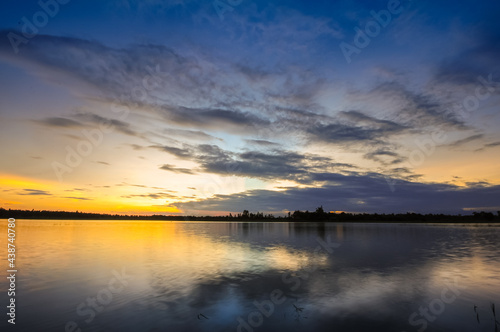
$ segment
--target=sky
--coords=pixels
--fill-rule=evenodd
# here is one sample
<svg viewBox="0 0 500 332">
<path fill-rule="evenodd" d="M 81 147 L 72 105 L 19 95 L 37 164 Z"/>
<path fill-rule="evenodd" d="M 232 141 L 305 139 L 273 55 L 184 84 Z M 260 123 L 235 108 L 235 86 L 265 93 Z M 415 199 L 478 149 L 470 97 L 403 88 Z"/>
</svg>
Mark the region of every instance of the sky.
<svg viewBox="0 0 500 332">
<path fill-rule="evenodd" d="M 295 210 L 312 210 L 321 205 L 328 211 L 392 213 L 401 212 L 469 214 L 475 211 L 500 211 L 500 3 L 496 1 L 430 1 L 420 0 L 360 1 L 144 0 L 89 1 L 74 0 L 43 0 L 0 3 L 0 207 L 15 209 L 38 209 L 135 214 L 219 215 L 247 210 L 282 215 Z"/>
</svg>

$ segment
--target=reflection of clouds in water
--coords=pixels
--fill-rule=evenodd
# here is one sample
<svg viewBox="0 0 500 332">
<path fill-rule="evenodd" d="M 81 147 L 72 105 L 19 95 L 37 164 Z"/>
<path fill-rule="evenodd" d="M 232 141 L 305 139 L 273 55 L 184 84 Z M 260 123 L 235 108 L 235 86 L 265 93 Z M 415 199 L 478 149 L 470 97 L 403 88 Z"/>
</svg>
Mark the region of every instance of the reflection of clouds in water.
<svg viewBox="0 0 500 332">
<path fill-rule="evenodd" d="M 328 266 L 328 259 L 326 254 L 315 255 L 313 250 L 300 250 L 279 246 L 262 248 L 243 243 L 225 240 L 221 241 L 204 236 L 187 235 L 189 236 L 178 236 L 169 246 L 175 246 L 176 250 L 169 250 L 168 263 L 151 265 L 145 277 L 153 280 L 149 283 L 150 293 L 171 299 L 177 299 L 187 296 L 200 284 L 207 282 L 217 282 L 218 279 L 222 280 L 244 272 L 249 279 L 264 274 L 271 270 L 295 272 L 308 266 Z"/>
<path fill-rule="evenodd" d="M 416 310 L 420 305 L 424 305 L 435 298 L 439 298 L 443 290 L 452 287 L 460 290 L 459 302 L 468 302 L 472 296 L 488 297 L 493 296 L 491 292 L 500 294 L 500 288 L 498 284 L 498 274 L 493 273 L 496 269 L 485 263 L 484 259 L 477 256 L 462 258 L 459 262 L 442 252 L 442 257 L 434 260 L 422 260 L 421 264 L 408 266 L 404 269 L 395 269 L 380 271 L 348 268 L 349 271 L 344 271 L 340 266 L 337 274 L 331 275 L 318 276 L 308 284 L 308 299 L 313 310 L 325 315 L 338 315 L 361 314 L 366 315 L 375 312 L 379 315 L 385 315 L 389 316 L 394 312 L 396 303 L 410 303 L 410 307 Z M 496 284 L 488 282 L 487 278 L 491 278 L 495 275 Z"/>
<path fill-rule="evenodd" d="M 268 261 L 270 262 L 270 266 L 278 270 L 282 270 L 297 271 L 305 268 L 309 266 L 315 267 L 326 266 L 329 264 L 327 254 L 323 253 L 316 254 L 312 251 L 302 250 L 294 250 L 284 247 L 274 247 L 267 253 Z"/>
<path fill-rule="evenodd" d="M 419 271 L 403 272 L 396 272 L 392 275 L 388 274 L 380 274 L 373 271 L 357 272 L 352 272 L 344 273 L 340 271 L 338 277 L 329 279 L 325 278 L 318 278 L 309 284 L 309 291 L 308 298 L 315 310 L 325 315 L 338 314 L 348 314 L 373 311 L 375 307 L 378 313 L 389 314 L 394 309 L 391 306 L 395 299 L 399 300 L 408 301 L 423 291 L 417 288 L 421 285 L 411 281 L 416 275 L 423 274 L 419 277 L 425 278 L 424 274 Z"/>
</svg>

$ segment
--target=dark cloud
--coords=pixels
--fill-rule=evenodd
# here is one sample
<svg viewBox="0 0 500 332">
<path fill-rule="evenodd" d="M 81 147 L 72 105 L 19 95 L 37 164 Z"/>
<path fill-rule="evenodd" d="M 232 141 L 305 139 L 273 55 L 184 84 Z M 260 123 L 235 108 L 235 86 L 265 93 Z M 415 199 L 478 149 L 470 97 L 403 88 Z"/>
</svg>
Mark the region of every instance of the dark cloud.
<svg viewBox="0 0 500 332">
<path fill-rule="evenodd" d="M 466 182 L 466 184 L 468 187 L 479 188 L 477 187 L 482 188 L 489 187 L 492 185 L 488 182 L 484 181 L 477 181 L 475 182 Z"/>
<path fill-rule="evenodd" d="M 176 173 L 189 174 L 195 174 L 195 172 L 193 170 L 185 168 L 179 168 L 172 165 L 166 164 L 165 164 L 160 167 L 161 171 L 162 170 L 168 171 Z"/>
<path fill-rule="evenodd" d="M 217 151 L 217 153 L 206 155 L 198 159 L 202 168 L 207 172 L 231 175 L 236 175 L 257 178 L 270 178 L 293 179 L 299 175 L 308 173 L 306 167 L 307 157 L 296 153 L 283 151 L 274 151 L 274 153 L 265 153 L 253 151 L 232 155 L 231 156 L 221 151 Z"/>
<path fill-rule="evenodd" d="M 233 152 L 224 150 L 216 145 L 204 144 L 195 146 L 184 144 L 182 148 L 167 146 L 152 146 L 152 147 L 176 156 L 180 158 L 192 161 L 198 164 L 197 171 L 227 175 L 233 175 L 264 179 L 282 179 L 295 180 L 301 182 L 306 182 L 310 180 L 310 175 L 319 170 L 331 169 L 335 168 L 340 169 L 353 168 L 353 165 L 344 163 L 336 163 L 332 159 L 312 154 L 301 154 L 289 151 L 275 150 L 270 150 L 265 152 L 259 151 Z M 167 168 L 172 167 L 169 164 Z"/>
<path fill-rule="evenodd" d="M 130 128 L 130 124 L 121 120 L 114 119 L 108 118 L 92 113 L 79 113 L 75 116 L 83 120 L 85 120 L 95 125 L 102 125 L 106 127 L 109 127 L 113 129 L 126 135 L 133 136 L 141 136 Z"/>
<path fill-rule="evenodd" d="M 406 128 L 406 127 L 392 121 L 374 118 L 374 117 L 364 114 L 363 112 L 350 110 L 352 111 L 344 111 L 340 113 L 340 116 L 344 117 L 355 123 L 360 126 L 366 126 L 374 128 L 388 132 L 397 132 L 402 130 Z"/>
<path fill-rule="evenodd" d="M 328 174 L 328 183 L 321 187 L 309 188 L 288 188 L 282 191 L 260 190 L 254 190 L 232 195 L 217 195 L 213 198 L 204 200 L 176 204 L 183 209 L 228 211 L 237 212 L 246 209 L 252 211 L 313 210 L 318 206 L 323 205 L 325 209 L 358 212 L 389 212 L 452 213 L 462 213 L 466 209 L 477 206 L 495 208 L 500 205 L 497 198 L 500 194 L 500 186 L 475 186 L 464 188 L 448 184 L 418 183 L 402 180 L 394 180 L 394 191 L 391 190 L 386 178 L 377 174 L 353 175 Z"/>
<path fill-rule="evenodd" d="M 414 181 L 423 176 L 420 174 L 415 174 L 414 171 L 406 167 L 398 167 L 390 169 L 389 169 L 387 173 L 392 177 L 394 177 L 410 181 Z"/>
<path fill-rule="evenodd" d="M 28 189 L 22 189 L 24 190 L 18 193 L 19 195 L 23 195 L 44 196 L 49 196 L 53 195 L 44 190 Z"/>
<path fill-rule="evenodd" d="M 267 147 L 275 147 L 279 145 L 281 145 L 280 144 L 273 142 L 265 140 L 249 139 L 244 140 L 248 143 L 253 144 L 260 146 Z"/>
<path fill-rule="evenodd" d="M 366 128 L 345 124 L 318 124 L 311 128 L 308 128 L 309 134 L 315 139 L 333 143 L 373 141 L 377 140 L 381 138 L 386 138 L 393 130 L 386 131 L 382 129 L 376 129 Z"/>
<path fill-rule="evenodd" d="M 384 165 L 398 164 L 406 160 L 406 158 L 401 156 L 397 153 L 396 152 L 384 149 L 378 149 L 376 150 L 368 153 L 364 155 L 364 158 L 378 162 L 382 163 Z"/>
<path fill-rule="evenodd" d="M 192 153 L 190 149 L 188 148 L 180 148 L 168 146 L 155 146 L 157 145 L 149 147 L 154 148 L 171 154 L 180 158 L 188 159 L 192 157 Z"/>
<path fill-rule="evenodd" d="M 249 113 L 236 110 L 218 109 L 201 109 L 182 107 L 166 107 L 168 108 L 163 108 L 165 117 L 170 121 L 177 124 L 188 126 L 197 126 L 220 129 L 221 125 L 237 127 L 252 127 L 265 126 L 269 124 L 269 122 Z"/>
<path fill-rule="evenodd" d="M 327 142 L 344 144 L 349 143 L 364 143 L 368 140 L 378 144 L 396 134 L 401 133 L 408 128 L 390 120 L 378 119 L 368 115 L 360 111 L 343 111 L 338 113 L 336 117 L 333 117 L 302 112 L 298 112 L 294 115 L 299 116 L 297 120 L 312 140 L 318 140 Z"/>
<path fill-rule="evenodd" d="M 83 126 L 83 124 L 79 122 L 70 119 L 59 117 L 51 117 L 40 120 L 34 122 L 36 122 L 43 125 L 53 127 L 64 127 L 68 128 L 75 127 L 79 127 Z"/>
<path fill-rule="evenodd" d="M 500 146 L 500 141 L 499 141 L 497 142 L 496 142 L 485 144 L 485 147 L 493 147 Z"/>
</svg>

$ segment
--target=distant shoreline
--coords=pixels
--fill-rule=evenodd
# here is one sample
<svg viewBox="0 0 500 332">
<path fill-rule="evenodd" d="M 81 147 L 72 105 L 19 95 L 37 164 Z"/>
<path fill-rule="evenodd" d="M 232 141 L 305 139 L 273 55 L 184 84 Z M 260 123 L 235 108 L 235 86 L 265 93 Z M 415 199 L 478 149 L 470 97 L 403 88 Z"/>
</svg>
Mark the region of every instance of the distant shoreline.
<svg viewBox="0 0 500 332">
<path fill-rule="evenodd" d="M 281 219 L 255 220 L 192 220 L 180 219 L 170 220 L 148 219 L 124 219 L 120 218 L 116 219 L 62 219 L 48 218 L 50 219 L 42 218 L 14 218 L 18 221 L 24 220 L 29 221 L 97 221 L 104 222 L 123 221 L 152 222 L 197 222 L 204 223 L 202 222 L 215 223 L 249 223 L 253 224 L 266 223 L 302 223 L 319 224 L 317 223 L 326 224 L 396 224 L 415 225 L 419 224 L 434 225 L 500 225 L 500 221 L 480 221 L 482 220 L 474 221 L 379 221 L 367 220 L 345 221 L 339 220 L 333 221 L 329 220 L 319 221 L 295 220 L 291 220 L 283 218 Z"/>
<path fill-rule="evenodd" d="M 47 220 L 132 220 L 155 221 L 220 221 L 243 222 L 349 222 L 372 223 L 461 223 L 500 223 L 500 211 L 495 214 L 488 212 L 474 212 L 470 215 L 418 214 L 414 213 L 396 214 L 378 214 L 327 213 L 319 208 L 315 212 L 303 211 L 296 211 L 288 216 L 281 216 L 265 215 L 261 213 L 250 213 L 246 210 L 241 214 L 221 216 L 185 216 L 163 215 L 149 215 L 145 216 L 137 215 L 117 215 L 80 212 L 36 210 L 17 210 L 0 208 L 0 218 L 5 219 L 11 218 L 20 219 Z"/>
</svg>

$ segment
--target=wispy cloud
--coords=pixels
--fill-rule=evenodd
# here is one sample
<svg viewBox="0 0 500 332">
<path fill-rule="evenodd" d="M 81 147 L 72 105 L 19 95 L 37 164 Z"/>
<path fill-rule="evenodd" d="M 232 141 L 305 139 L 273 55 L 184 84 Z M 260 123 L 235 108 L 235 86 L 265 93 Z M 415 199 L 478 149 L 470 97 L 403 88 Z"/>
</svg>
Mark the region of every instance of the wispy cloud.
<svg viewBox="0 0 500 332">
<path fill-rule="evenodd" d="M 83 124 L 74 120 L 60 117 L 50 117 L 40 120 L 35 120 L 36 123 L 47 126 L 52 127 L 63 127 L 68 128 L 77 127 L 81 127 L 84 125 Z"/>
<path fill-rule="evenodd" d="M 475 150 L 476 151 L 482 151 L 489 148 L 493 148 L 499 146 L 500 146 L 500 141 L 496 142 L 494 142 L 485 144 L 484 146 L 480 148 Z"/>
<path fill-rule="evenodd" d="M 112 128 L 121 133 L 132 136 L 141 136 L 132 129 L 130 123 L 121 120 L 113 119 L 101 116 L 97 114 L 86 112 L 81 112 L 74 115 L 78 118 L 91 124 L 96 125 L 101 125 Z"/>
<path fill-rule="evenodd" d="M 30 189 L 24 189 L 20 192 L 18 192 L 18 195 L 25 195 L 42 196 L 51 196 L 52 194 L 44 190 Z"/>
<path fill-rule="evenodd" d="M 78 200 L 93 200 L 93 199 L 86 197 L 80 197 L 72 196 L 68 196 L 66 197 L 62 197 L 64 198 Z"/>
<path fill-rule="evenodd" d="M 448 144 L 448 146 L 453 147 L 458 147 L 466 144 L 470 142 L 480 140 L 484 138 L 484 135 L 482 134 L 475 134 L 477 135 L 472 135 L 468 137 L 458 140 L 452 143 Z"/>
<path fill-rule="evenodd" d="M 189 174 L 195 174 L 195 172 L 193 170 L 185 168 L 179 168 L 169 164 L 165 164 L 160 167 L 161 171 L 162 170 L 168 171 L 176 173 Z"/>
<path fill-rule="evenodd" d="M 139 194 L 127 195 L 121 196 L 124 198 L 140 198 L 159 199 L 168 199 L 179 198 L 179 196 L 175 194 L 162 192 L 158 192 L 160 193 Z"/>
</svg>

